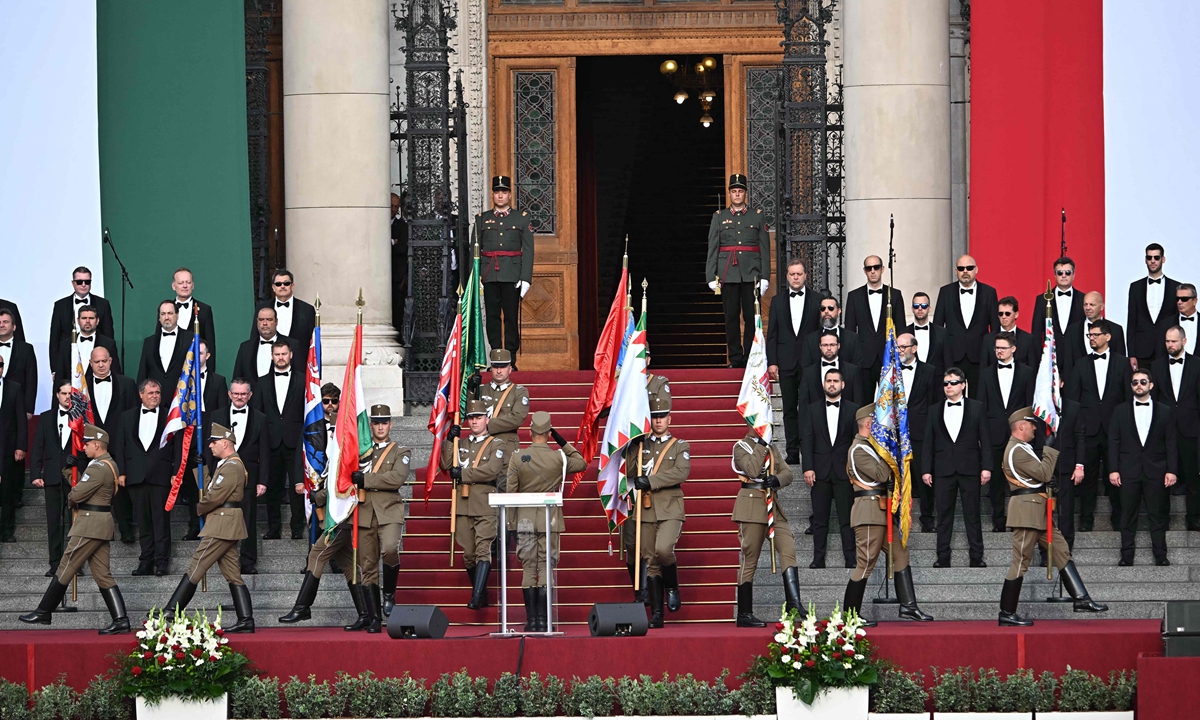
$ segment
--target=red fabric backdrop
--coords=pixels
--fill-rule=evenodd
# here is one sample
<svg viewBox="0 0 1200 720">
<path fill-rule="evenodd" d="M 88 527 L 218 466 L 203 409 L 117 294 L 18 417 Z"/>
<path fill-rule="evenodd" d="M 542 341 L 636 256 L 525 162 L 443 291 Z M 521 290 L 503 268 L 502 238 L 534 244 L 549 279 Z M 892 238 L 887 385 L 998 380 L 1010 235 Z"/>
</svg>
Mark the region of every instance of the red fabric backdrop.
<svg viewBox="0 0 1200 720">
<path fill-rule="evenodd" d="M 975 3 L 971 9 L 971 60 L 970 251 L 980 265 L 980 280 L 996 286 L 1001 296 L 1013 294 L 1022 302 L 1022 327 L 1029 327 L 1033 296 L 1044 291 L 1046 280 L 1052 276 L 1052 262 L 1059 254 L 1061 208 L 1066 207 L 1068 253 L 1078 262 L 1076 287 L 1085 291 L 1105 289 L 1103 62 L 1102 0 L 1062 0 L 1024 5 L 1019 10 L 1006 3 Z"/>
</svg>

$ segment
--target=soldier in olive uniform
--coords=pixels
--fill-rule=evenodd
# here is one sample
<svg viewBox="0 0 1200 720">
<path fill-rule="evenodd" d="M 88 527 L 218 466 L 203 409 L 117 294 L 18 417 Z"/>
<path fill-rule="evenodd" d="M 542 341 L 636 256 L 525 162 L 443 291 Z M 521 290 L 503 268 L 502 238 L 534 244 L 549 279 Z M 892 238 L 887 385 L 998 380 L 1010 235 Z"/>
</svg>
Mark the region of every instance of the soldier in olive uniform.
<svg viewBox="0 0 1200 720">
<path fill-rule="evenodd" d="M 493 208 L 476 216 L 472 239 L 479 245 L 481 257 L 481 271 L 486 312 L 486 330 L 489 347 L 503 348 L 514 354 L 520 349 L 519 304 L 531 285 L 534 259 L 534 242 L 531 219 L 525 211 L 515 212 L 511 206 L 512 186 L 511 177 L 500 175 L 492 179 Z M 501 333 L 501 317 L 503 313 L 503 343 Z"/>
<path fill-rule="evenodd" d="M 554 429 L 548 412 L 535 412 L 530 423 L 531 444 L 519 452 L 520 457 L 509 464 L 505 492 L 540 493 L 561 491 L 567 474 L 586 470 L 587 460 Z M 544 632 L 548 630 L 546 573 L 547 555 L 545 512 L 542 507 L 516 508 L 514 513 L 518 542 L 517 553 L 524 569 L 522 584 L 527 621 L 525 627 L 526 632 Z M 550 556 L 556 563 L 559 556 L 559 537 L 564 527 L 562 508 L 556 505 L 550 511 Z M 558 443 L 561 449 L 553 449 L 548 446 L 550 436 Z"/>
<path fill-rule="evenodd" d="M 506 450 L 510 453 L 508 460 L 512 461 L 512 456 L 519 448 L 518 430 L 529 414 L 529 393 L 527 388 L 510 380 L 511 373 L 514 369 L 510 351 L 502 349 L 493 349 L 488 357 L 492 376 L 491 382 L 481 387 L 479 397 L 486 404 L 488 419 L 487 428 L 488 434 L 505 443 Z"/>
<path fill-rule="evenodd" d="M 666 397 L 668 405 L 670 404 L 670 391 L 669 380 L 665 376 L 653 374 L 647 371 L 647 391 L 649 400 L 653 405 L 655 398 L 661 395 Z M 650 360 L 650 354 L 647 349 L 646 354 L 647 364 Z"/>
<path fill-rule="evenodd" d="M 371 456 L 362 461 L 363 470 L 352 473 L 353 482 L 359 489 L 359 560 L 361 575 L 361 592 L 369 620 L 367 632 L 381 633 L 383 614 L 379 581 L 379 558 L 382 549 L 384 570 L 387 583 L 388 615 L 394 603 L 394 596 L 399 566 L 399 551 L 405 519 L 405 504 L 400 492 L 408 478 L 411 462 L 411 450 L 389 440 L 393 416 L 388 405 L 376 404 L 370 408 L 371 433 L 374 446 Z"/>
<path fill-rule="evenodd" d="M 768 540 L 768 512 L 766 502 L 767 493 L 777 494 L 779 488 L 790 485 L 793 479 L 791 469 L 775 449 L 750 427 L 745 438 L 737 442 L 733 450 L 733 469 L 742 479 L 741 488 L 735 501 L 732 518 L 739 526 L 741 553 L 737 593 L 737 627 L 764 627 L 766 623 L 753 615 L 753 581 L 763 543 Z M 786 609 L 798 608 L 805 611 L 800 596 L 794 537 L 776 495 L 773 506 L 776 551 L 779 553 L 783 572 Z"/>
<path fill-rule="evenodd" d="M 850 516 L 850 523 L 854 530 L 856 545 L 856 563 L 844 595 L 843 608 L 860 612 L 868 579 L 881 553 L 889 551 L 886 542 L 886 526 L 889 521 L 886 499 L 893 487 L 893 474 L 891 468 L 879 455 L 870 442 L 875 405 L 860 407 L 856 413 L 857 433 L 848 452 L 846 470 L 854 489 L 854 498 Z M 919 621 L 932 621 L 933 617 L 920 610 L 916 601 L 908 550 L 901 541 L 897 518 L 893 515 L 890 519 L 896 526 L 892 551 L 896 593 L 900 602 L 899 617 Z M 874 621 L 865 621 L 866 626 L 875 626 Z"/>
<path fill-rule="evenodd" d="M 770 243 L 766 217 L 761 208 L 752 210 L 747 205 L 747 183 L 745 174 L 732 174 L 729 183 L 730 206 L 715 212 L 709 227 L 706 272 L 709 288 L 721 292 L 730 365 L 736 368 L 745 367 L 753 340 L 755 294 L 763 295 L 769 286 L 768 277 L 770 269 Z M 739 338 L 739 308 L 744 327 Z"/>
<path fill-rule="evenodd" d="M 114 525 L 111 513 L 111 501 L 117 490 L 117 467 L 108 452 L 109 436 L 105 430 L 89 424 L 84 427 L 84 451 L 90 461 L 76 485 L 71 489 L 68 501 L 78 512 L 68 536 L 68 542 L 57 571 L 36 610 L 19 618 L 24 623 L 51 625 L 53 608 L 61 602 L 72 579 L 86 561 L 110 613 L 113 622 L 98 632 L 102 635 L 129 633 L 130 627 L 122 595 L 111 575 L 109 566 L 110 542 L 114 537 Z"/>
<path fill-rule="evenodd" d="M 226 633 L 253 633 L 255 629 L 250 594 L 241 576 L 239 561 L 239 542 L 248 536 L 242 514 L 241 503 L 247 480 L 247 472 L 235 449 L 236 436 L 233 431 L 217 423 L 212 423 L 208 443 L 211 454 L 218 461 L 213 475 L 206 484 L 196 512 L 204 517 L 199 546 L 191 559 L 186 573 L 164 609 L 168 617 L 173 617 L 176 609 L 183 610 L 194 596 L 198 584 L 212 565 L 217 563 L 230 589 L 238 622 L 224 629 Z"/>
<path fill-rule="evenodd" d="M 653 409 L 657 398 L 664 398 L 668 409 L 671 402 L 669 380 L 664 376 L 647 372 L 647 390 L 649 405 Z M 634 580 L 635 566 L 634 559 L 640 555 L 635 549 L 636 536 L 634 523 L 622 523 L 622 543 L 625 553 L 627 570 L 632 584 Z M 634 592 L 634 601 L 649 603 L 647 592 L 647 568 L 644 559 L 639 564 L 641 576 L 640 589 Z M 668 610 L 677 611 L 679 602 L 677 581 L 674 585 L 668 580 L 666 584 Z M 650 353 L 647 349 L 646 354 L 648 364 L 650 360 Z"/>
<path fill-rule="evenodd" d="M 481 400 L 472 400 L 468 402 L 466 418 L 472 434 L 459 442 L 457 460 L 454 455 L 453 443 L 443 443 L 441 451 L 440 468 L 448 469 L 460 495 L 456 505 L 455 540 L 463 551 L 465 568 L 472 586 L 472 595 L 466 607 L 477 610 L 487 606 L 487 587 L 491 566 L 491 548 L 497 533 L 497 511 L 489 505 L 488 496 L 496 490 L 498 479 L 505 476 L 508 458 L 506 451 L 506 442 L 488 434 L 488 404 Z M 460 436 L 460 427 L 451 426 L 449 436 L 452 440 Z"/>
<path fill-rule="evenodd" d="M 1039 423 L 1030 406 L 1013 413 L 1009 418 L 1011 435 L 1002 457 L 1002 468 L 1010 487 L 1007 524 L 1013 531 L 1013 559 L 1005 579 L 1000 603 L 999 626 L 1029 626 L 1034 622 L 1020 617 L 1017 610 L 1023 578 L 1030 566 L 1034 546 L 1046 545 L 1048 489 L 1056 483 L 1055 472 L 1059 451 L 1047 444 L 1040 459 L 1031 443 Z M 1059 532 L 1053 532 L 1050 547 L 1054 564 L 1059 570 L 1064 587 L 1073 599 L 1075 612 L 1105 612 L 1108 607 L 1091 599 L 1073 562 L 1067 542 Z"/>
<path fill-rule="evenodd" d="M 650 628 L 663 628 L 664 586 L 668 609 L 674 613 L 680 608 L 680 600 L 675 550 L 685 518 L 683 484 L 690 474 L 690 446 L 686 441 L 673 437 L 670 432 L 670 395 L 653 396 L 650 407 L 652 434 L 636 441 L 640 446 L 640 471 L 633 481 L 634 487 L 642 493 L 640 556 L 647 566 L 647 582 L 651 611 Z"/>
</svg>

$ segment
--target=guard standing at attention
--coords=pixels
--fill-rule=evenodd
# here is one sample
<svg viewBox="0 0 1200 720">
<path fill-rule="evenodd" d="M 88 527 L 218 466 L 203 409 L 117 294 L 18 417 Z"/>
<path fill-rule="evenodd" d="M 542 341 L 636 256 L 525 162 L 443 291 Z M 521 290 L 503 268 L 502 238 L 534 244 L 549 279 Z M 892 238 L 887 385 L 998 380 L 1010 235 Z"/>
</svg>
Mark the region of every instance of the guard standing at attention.
<svg viewBox="0 0 1200 720">
<path fill-rule="evenodd" d="M 657 398 L 664 398 L 669 412 L 671 401 L 669 380 L 665 376 L 653 374 L 647 371 L 647 390 L 649 406 L 653 409 Z M 635 575 L 635 559 L 640 553 L 634 549 L 636 540 L 635 523 L 622 523 L 622 543 L 625 554 L 627 571 L 632 585 Z M 644 559 L 639 565 L 641 577 L 638 591 L 634 592 L 634 602 L 650 603 L 647 594 L 647 570 Z M 670 583 L 667 583 L 667 607 L 673 612 L 678 609 L 678 584 L 674 584 L 675 596 L 671 596 Z M 648 348 L 646 352 L 647 364 L 650 360 L 650 352 Z M 676 607 L 670 607 L 673 602 Z"/>
<path fill-rule="evenodd" d="M 732 518 L 739 525 L 738 529 L 741 553 L 737 593 L 737 627 L 765 627 L 766 623 L 753 615 L 753 582 L 762 546 L 769 536 L 768 520 L 772 516 L 775 533 L 774 549 L 779 553 L 782 566 L 786 608 L 804 610 L 800 596 L 794 537 L 776 494 L 779 488 L 789 486 L 793 479 L 790 467 L 773 447 L 750 427 L 745 438 L 737 442 L 733 449 L 733 469 L 742 479 L 741 488 L 735 501 Z M 767 505 L 767 492 L 774 496 L 772 512 L 769 517 Z"/>
<path fill-rule="evenodd" d="M 463 551 L 465 568 L 473 589 L 467 608 L 477 610 L 487 606 L 487 587 L 491 566 L 491 547 L 497 533 L 497 510 L 489 505 L 488 496 L 496 491 L 498 479 L 504 476 L 508 459 L 505 441 L 488 434 L 488 404 L 481 400 L 469 400 L 467 407 L 466 419 L 471 432 L 470 437 L 460 439 L 456 460 L 452 442 L 442 443 L 440 467 L 448 470 L 455 485 L 454 491 L 460 494 L 456 506 L 455 540 Z M 456 425 L 450 427 L 449 436 L 451 440 L 460 436 L 461 429 Z"/>
<path fill-rule="evenodd" d="M 887 511 L 887 497 L 893 489 L 893 475 L 891 467 L 880 457 L 870 442 L 875 405 L 862 406 L 856 413 L 857 434 L 852 443 L 847 458 L 847 476 L 854 488 L 850 522 L 854 530 L 856 545 L 856 564 L 846 589 L 842 607 L 860 612 L 868 580 L 881 552 L 888 552 L 886 527 L 889 520 L 895 525 L 894 542 L 891 548 L 896 592 L 900 603 L 899 614 L 901 618 L 925 622 L 935 619 L 919 609 L 916 601 L 908 550 L 900 539 L 899 524 L 895 515 L 889 518 Z M 866 620 L 865 625 L 874 626 L 875 622 Z"/>
<path fill-rule="evenodd" d="M 509 464 L 506 482 L 506 492 L 536 493 L 561 492 L 567 474 L 586 470 L 587 460 L 553 428 L 550 413 L 535 412 L 530 423 L 531 444 L 519 453 L 520 457 Z M 547 600 L 547 533 L 545 511 L 540 507 L 522 507 L 514 513 L 518 547 L 517 552 L 523 568 L 522 587 L 527 620 L 525 632 L 544 632 L 548 631 Z M 559 556 L 559 538 L 564 526 L 562 507 L 557 505 L 550 510 L 550 556 L 556 563 Z M 551 449 L 547 444 L 552 436 L 561 449 Z"/>
<path fill-rule="evenodd" d="M 481 388 L 479 397 L 486 404 L 488 420 L 487 430 L 490 435 L 504 442 L 509 455 L 509 463 L 519 447 L 518 430 L 529 414 L 529 392 L 525 386 L 514 383 L 509 379 L 514 368 L 510 351 L 502 349 L 493 349 L 488 357 L 492 376 L 491 382 Z"/>
<path fill-rule="evenodd" d="M 730 367 L 745 368 L 755 332 L 754 314 L 756 283 L 759 297 L 765 293 L 769 285 L 770 245 L 766 217 L 761 208 L 750 210 L 747 204 L 747 180 L 744 174 L 732 174 L 729 183 L 729 206 L 715 212 L 709 227 L 706 275 L 710 289 L 719 290 L 722 298 Z M 739 307 L 743 328 L 739 337 Z"/>
<path fill-rule="evenodd" d="M 98 632 L 102 635 L 130 633 L 130 626 L 122 595 L 111 575 L 109 566 L 110 542 L 114 537 L 114 525 L 111 513 L 111 501 L 117 490 L 117 467 L 108 452 L 109 436 L 106 431 L 89 424 L 84 427 L 84 452 L 90 460 L 78 482 L 70 491 L 68 502 L 79 510 L 68 536 L 68 542 L 56 572 L 36 610 L 19 618 L 24 623 L 51 625 L 53 609 L 61 602 L 72 579 L 86 562 L 110 613 L 113 622 Z"/>
<path fill-rule="evenodd" d="M 188 570 L 163 610 L 172 619 L 176 610 L 184 610 L 193 597 L 200 581 L 213 564 L 219 564 L 220 570 L 228 583 L 238 621 L 231 626 L 224 628 L 225 633 L 253 633 L 255 629 L 250 594 L 241 576 L 239 560 L 239 542 L 247 537 L 241 506 L 248 475 L 235 449 L 236 437 L 233 431 L 217 423 L 212 423 L 208 443 L 213 457 L 218 460 L 214 474 L 206 484 L 196 512 L 205 518 L 199 546 L 189 562 Z"/>
<path fill-rule="evenodd" d="M 512 207 L 512 182 L 510 177 L 502 175 L 492 178 L 492 194 L 493 208 L 476 216 L 472 240 L 478 243 L 481 256 L 481 279 L 483 284 L 488 345 L 493 348 L 503 348 L 515 355 L 520 348 L 519 305 L 531 285 L 534 259 L 534 239 L 531 219 L 526 211 L 517 212 Z M 503 314 L 503 339 L 501 335 L 501 318 Z"/>
<path fill-rule="evenodd" d="M 1031 443 L 1039 423 L 1031 407 L 1024 407 L 1009 416 L 1010 437 L 1002 459 L 1002 469 L 1010 485 L 1007 524 L 1013 531 L 1013 559 L 1005 579 L 1000 603 L 999 626 L 1031 626 L 1034 622 L 1020 617 L 1017 610 L 1023 578 L 1030 565 L 1034 547 L 1039 544 L 1046 546 L 1048 489 L 1057 482 L 1054 476 L 1060 451 L 1047 445 L 1039 458 Z M 1105 612 L 1108 608 L 1090 598 L 1073 562 L 1068 544 L 1060 532 L 1053 532 L 1050 547 L 1054 564 L 1059 570 L 1063 586 L 1073 599 L 1075 612 Z"/>
</svg>

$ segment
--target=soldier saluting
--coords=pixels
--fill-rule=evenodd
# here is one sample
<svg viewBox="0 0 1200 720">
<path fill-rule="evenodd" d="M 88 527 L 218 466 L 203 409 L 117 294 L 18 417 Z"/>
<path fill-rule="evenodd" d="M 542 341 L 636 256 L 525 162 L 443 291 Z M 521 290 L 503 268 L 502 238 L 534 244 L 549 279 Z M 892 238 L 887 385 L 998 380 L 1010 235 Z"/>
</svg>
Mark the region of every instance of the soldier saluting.
<svg viewBox="0 0 1200 720">
<path fill-rule="evenodd" d="M 531 219 L 526 211 L 517 212 L 511 206 L 512 182 L 510 177 L 501 175 L 492 178 L 493 208 L 476 216 L 472 242 L 478 243 L 482 258 L 481 271 L 486 311 L 486 330 L 489 347 L 502 348 L 514 354 L 520 349 L 519 304 L 530 287 L 534 258 L 534 243 Z M 501 318 L 503 314 L 503 344 L 501 334 Z"/>
<path fill-rule="evenodd" d="M 761 209 L 749 210 L 747 203 L 747 180 L 744 174 L 732 174 L 729 181 L 730 206 L 714 212 L 709 228 L 706 275 L 710 289 L 721 291 L 730 366 L 736 368 L 745 368 L 754 334 L 755 283 L 760 296 L 767 291 L 770 253 L 769 234 L 765 215 Z M 739 307 L 744 329 L 739 338 Z"/>
<path fill-rule="evenodd" d="M 769 534 L 767 495 L 791 484 L 793 478 L 790 468 L 775 449 L 751 428 L 745 437 L 736 443 L 733 450 L 733 469 L 742 479 L 741 488 L 735 501 L 732 519 L 739 524 L 739 537 L 741 552 L 737 592 L 737 627 L 765 627 L 766 623 L 753 615 L 753 582 L 761 549 Z M 800 596 L 794 537 L 777 498 L 773 498 L 772 514 L 775 538 L 772 549 L 778 551 L 782 563 L 786 608 L 804 610 Z"/>
<path fill-rule="evenodd" d="M 856 413 L 857 434 L 853 440 L 847 456 L 846 473 L 854 488 L 850 522 L 854 530 L 856 545 L 856 565 L 848 582 L 843 601 L 843 609 L 853 608 L 856 612 L 860 612 L 868 579 L 881 552 L 887 552 L 889 547 L 885 543 L 887 522 L 898 524 L 895 517 L 888 518 L 886 499 L 893 487 L 893 474 L 890 466 L 880 457 L 870 442 L 875 405 L 862 406 Z M 899 614 L 901 618 L 919 621 L 933 621 L 933 617 L 920 610 L 916 601 L 908 549 L 898 542 L 892 545 L 896 593 L 900 603 Z M 865 626 L 875 626 L 875 621 L 864 621 Z"/>
<path fill-rule="evenodd" d="M 1013 531 L 1013 559 L 1005 579 L 1000 603 L 999 626 L 1031 626 L 1034 622 L 1021 617 L 1016 613 L 1024 575 L 1029 567 L 1035 545 L 1046 545 L 1048 491 L 1056 481 L 1054 477 L 1059 451 L 1047 445 L 1039 458 L 1031 443 L 1039 421 L 1030 406 L 1013 413 L 1009 418 L 1011 435 L 1002 457 L 1002 469 L 1010 485 L 1007 524 Z M 1108 608 L 1090 598 L 1073 562 L 1068 544 L 1061 533 L 1054 532 L 1050 546 L 1054 565 L 1059 569 L 1064 588 L 1073 599 L 1075 612 L 1105 612 Z"/>
<path fill-rule="evenodd" d="M 111 513 L 111 501 L 117 490 L 117 468 L 108 452 L 109 436 L 105 430 L 89 424 L 84 427 L 84 451 L 90 461 L 76 485 L 71 490 L 67 500 L 79 510 L 68 536 L 69 540 L 57 570 L 36 610 L 19 618 L 24 623 L 51 625 L 52 611 L 63 600 L 69 583 L 86 561 L 110 613 L 113 622 L 98 632 L 102 635 L 130 633 L 130 626 L 122 595 L 111 574 L 109 566 L 110 542 L 114 536 L 114 525 Z"/>
</svg>

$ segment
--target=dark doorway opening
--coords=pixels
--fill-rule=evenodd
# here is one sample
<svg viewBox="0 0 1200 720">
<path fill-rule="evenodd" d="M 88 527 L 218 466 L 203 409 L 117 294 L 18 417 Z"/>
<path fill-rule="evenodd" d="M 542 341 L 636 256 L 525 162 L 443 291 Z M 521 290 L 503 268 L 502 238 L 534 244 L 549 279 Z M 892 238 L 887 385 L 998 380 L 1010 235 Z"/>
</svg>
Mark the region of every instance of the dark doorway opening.
<svg viewBox="0 0 1200 720">
<path fill-rule="evenodd" d="M 723 71 L 719 60 L 700 77 L 693 68 L 704 56 L 579 57 L 576 69 L 578 146 L 580 334 L 581 366 L 587 368 L 619 279 L 626 234 L 629 239 L 630 277 L 635 308 L 641 308 L 642 280 L 648 281 L 648 335 L 653 367 L 722 367 L 726 362 L 720 299 L 707 288 L 705 273 L 708 225 L 724 198 L 725 146 Z M 700 81 L 716 94 L 706 114 L 713 120 L 707 128 L 701 123 Z M 659 71 L 666 59 L 675 59 L 683 71 L 669 78 Z M 682 89 L 688 96 L 681 104 L 674 97 Z"/>
</svg>

